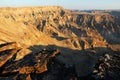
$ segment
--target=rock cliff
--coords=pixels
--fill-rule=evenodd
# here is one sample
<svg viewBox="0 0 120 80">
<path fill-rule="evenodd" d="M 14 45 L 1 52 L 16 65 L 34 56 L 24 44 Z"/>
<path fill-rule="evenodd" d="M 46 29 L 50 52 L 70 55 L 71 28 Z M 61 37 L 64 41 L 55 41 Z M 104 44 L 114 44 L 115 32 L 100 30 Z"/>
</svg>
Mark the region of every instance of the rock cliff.
<svg viewBox="0 0 120 80">
<path fill-rule="evenodd" d="M 34 80 L 37 75 L 37 79 L 48 80 L 52 80 L 52 78 L 48 79 L 44 77 L 46 75 L 51 77 L 55 74 L 57 75 L 58 76 L 54 79 L 59 79 L 58 74 L 60 73 L 60 70 L 64 70 L 62 74 L 67 74 L 64 79 L 61 77 L 60 79 L 64 80 L 70 80 L 66 77 L 72 78 L 70 76 L 75 77 L 76 75 L 81 78 L 82 77 L 90 75 L 94 69 L 94 65 L 98 65 L 96 64 L 99 63 L 98 59 L 102 56 L 107 53 L 111 55 L 116 52 L 119 53 L 120 51 L 120 16 L 119 11 L 102 11 L 84 12 L 80 12 L 69 10 L 67 10 L 61 7 L 57 6 L 50 6 L 46 7 L 35 7 L 9 8 L 0 8 L 0 63 L 0 78 L 3 79 L 7 79 L 6 77 L 18 79 L 32 79 Z M 70 72 L 68 71 L 72 69 L 74 71 L 69 71 L 74 73 L 68 74 Z M 58 56 L 55 54 L 60 54 L 58 53 L 62 53 Z M 53 73 L 53 74 L 48 74 L 52 71 Z M 119 61 L 115 63 L 118 65 Z M 103 76 L 102 74 L 99 76 L 101 79 L 101 75 Z M 48 71 L 45 73 L 43 72 Z M 117 59 L 116 56 L 115 59 Z M 57 72 L 55 73 L 54 72 L 53 71 Z M 100 73 L 102 72 L 97 72 Z M 49 61 L 50 58 L 50 62 Z"/>
<path fill-rule="evenodd" d="M 104 13 L 94 12 L 90 13 L 84 12 L 76 12 L 68 10 L 62 9 L 64 8 L 57 6 L 53 6 L 55 7 L 42 7 L 14 8 L 1 8 L 0 15 L 0 34 L 2 35 L 0 38 L 0 42 L 3 43 L 1 42 L 15 41 L 21 44 L 31 45 L 38 44 L 48 45 L 49 44 L 53 44 L 64 47 L 68 47 L 74 49 L 78 49 L 80 50 L 84 48 L 85 49 L 93 47 L 106 47 L 107 44 L 115 44 L 120 43 L 119 34 L 120 36 L 120 22 L 119 13 L 117 16 L 112 13 L 116 13 L 114 12 L 108 12 Z M 44 40 L 43 38 L 44 36 Z"/>
</svg>

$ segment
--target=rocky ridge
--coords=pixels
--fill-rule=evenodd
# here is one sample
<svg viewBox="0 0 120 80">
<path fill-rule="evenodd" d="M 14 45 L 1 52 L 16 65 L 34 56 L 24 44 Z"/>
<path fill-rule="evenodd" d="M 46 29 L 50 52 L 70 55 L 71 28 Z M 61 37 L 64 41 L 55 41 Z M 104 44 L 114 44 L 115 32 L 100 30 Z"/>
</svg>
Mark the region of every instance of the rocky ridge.
<svg viewBox="0 0 120 80">
<path fill-rule="evenodd" d="M 37 74 L 47 71 L 47 65 L 50 59 L 54 58 L 55 56 L 60 54 L 60 51 L 56 50 L 44 50 L 46 49 L 37 52 L 37 53 L 34 51 L 25 56 L 22 59 L 18 60 L 14 60 L 16 59 L 16 55 L 20 53 L 17 53 L 23 48 L 19 48 L 16 43 L 12 43 L 14 42 L 11 43 L 1 44 L 0 47 L 1 45 L 0 49 L 2 49 L 2 51 L 0 51 L 0 80 L 5 79 L 9 79 L 11 78 L 16 80 L 21 79 L 19 80 L 23 79 L 27 79 L 25 78 L 27 77 L 19 78 L 19 75 L 25 75 L 25 76 L 35 73 L 33 74 Z"/>
<path fill-rule="evenodd" d="M 0 68 L 4 68 L 4 70 L 0 71 L 0 75 L 7 74 L 12 72 L 16 80 L 18 77 L 25 78 L 23 79 L 28 78 L 34 79 L 36 75 L 38 80 L 39 77 L 39 79 L 48 80 L 43 76 L 47 75 L 56 79 L 57 79 L 58 75 L 56 78 L 49 74 L 51 72 L 57 75 L 61 72 L 58 71 L 64 68 L 66 72 L 70 70 L 72 68 L 73 72 L 70 72 L 74 74 L 70 74 L 66 75 L 66 78 L 68 75 L 70 79 L 71 78 L 70 76 L 84 77 L 90 75 L 94 68 L 93 64 L 94 65 L 98 64 L 98 59 L 105 54 L 109 52 L 111 56 L 116 50 L 119 54 L 120 48 L 120 18 L 119 11 L 115 12 L 116 11 L 96 12 L 76 12 L 64 9 L 64 8 L 58 6 L 54 6 L 52 7 L 37 7 L 15 8 L 0 8 L 0 43 L 5 47 L 0 47 L 1 56 L 0 57 L 1 61 L 0 62 Z M 44 65 L 42 69 L 38 66 L 36 71 L 36 69 L 35 65 L 41 62 L 39 62 L 41 58 L 46 60 L 42 63 Z M 57 49 L 60 50 L 60 55 L 56 57 L 53 52 L 57 50 Z M 51 59 L 51 55 L 53 55 L 54 55 L 55 59 L 56 62 L 53 61 L 49 63 L 48 59 Z M 46 63 L 47 64 L 52 67 L 48 70 L 49 66 L 47 69 Z M 47 50 L 46 54 L 42 54 L 40 53 L 44 53 L 44 48 L 46 52 Z M 48 72 L 41 74 L 41 72 L 43 72 L 47 70 Z M 17 73 L 17 77 L 15 77 L 14 73 Z M 38 72 L 37 74 L 33 74 L 34 72 Z M 119 59 L 116 63 L 117 64 L 119 63 Z M 1 79 L 8 77 L 6 76 L 2 78 Z M 32 61 L 28 61 L 28 57 L 30 60 Z M 54 71 L 57 72 L 58 73 L 54 73 Z M 101 77 L 102 73 L 101 75 L 97 77 Z M 16 43 L 11 43 L 11 42 L 15 42 Z M 27 74 L 28 75 L 23 75 L 23 74 Z M 40 70 L 40 74 L 39 76 L 39 72 Z M 46 58 L 48 55 L 47 60 Z M 55 67 L 56 65 L 57 69 Z M 49 53 L 51 54 L 50 56 Z M 17 66 L 15 67 L 12 66 Z M 99 70 L 98 73 L 99 75 Z"/>
<path fill-rule="evenodd" d="M 81 50 L 81 49 L 85 48 L 85 49 L 93 47 L 106 47 L 106 45 L 110 43 L 110 44 L 119 43 L 120 39 L 119 38 L 120 27 L 120 23 L 119 25 L 120 18 L 113 14 L 113 12 L 99 13 L 95 13 L 79 12 L 75 12 L 68 10 L 66 10 L 61 7 L 57 6 L 52 6 L 54 7 L 40 7 L 12 8 L 1 8 L 1 14 L 0 12 L 1 18 L 1 35 L 7 36 L 5 37 L 1 36 L 1 43 L 7 41 L 15 41 L 21 44 L 33 45 L 34 44 L 42 44 L 44 45 L 53 44 L 64 47 L 68 47 L 73 49 L 77 49 Z M 45 40 L 40 38 L 44 36 L 47 39 Z M 22 37 L 25 35 L 27 37 Z M 39 42 L 40 43 L 35 43 L 35 42 Z M 84 42 L 84 46 L 83 44 Z"/>
</svg>

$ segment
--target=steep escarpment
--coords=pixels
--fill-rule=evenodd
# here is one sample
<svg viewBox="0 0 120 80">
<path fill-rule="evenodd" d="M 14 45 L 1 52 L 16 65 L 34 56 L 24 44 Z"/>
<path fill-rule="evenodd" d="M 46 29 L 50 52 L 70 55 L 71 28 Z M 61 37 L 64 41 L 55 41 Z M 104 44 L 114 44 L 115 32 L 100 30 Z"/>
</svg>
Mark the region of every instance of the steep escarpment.
<svg viewBox="0 0 120 80">
<path fill-rule="evenodd" d="M 40 40 L 42 37 L 42 35 L 45 35 L 51 37 L 49 38 L 51 39 L 47 40 L 48 44 L 52 43 L 53 44 L 58 41 L 60 44 L 57 45 L 67 47 L 74 49 L 79 49 L 95 47 L 106 47 L 107 44 L 115 44 L 119 43 L 120 39 L 119 40 L 120 28 L 120 22 L 119 24 L 120 18 L 113 14 L 113 16 L 110 12 L 102 13 L 95 13 L 79 12 L 75 12 L 63 9 L 64 8 L 56 6 L 54 7 L 41 7 L 21 8 L 1 8 L 1 25 L 1 35 L 5 35 L 9 37 L 1 37 L 1 41 L 3 42 L 7 40 L 8 41 L 12 41 L 16 40 L 18 42 L 30 44 L 36 44 L 33 42 L 41 42 L 41 43 L 45 40 L 38 41 L 36 40 Z M 56 39 L 56 41 L 49 41 L 53 39 L 50 38 Z M 8 36 L 12 36 L 13 35 L 16 37 L 14 38 Z M 25 35 L 26 35 L 26 37 L 22 37 Z M 41 35 L 41 36 L 39 35 L 40 33 Z M 8 28 L 9 30 L 6 29 Z"/>
<path fill-rule="evenodd" d="M 78 12 L 67 10 L 61 7 L 57 6 L 52 6 L 54 7 L 41 7 L 7 8 L 0 8 L 0 64 L 0 78 L 5 80 L 8 76 L 8 79 L 12 78 L 19 79 L 38 79 L 47 80 L 48 76 L 48 80 L 57 79 L 66 80 L 78 78 L 82 79 L 82 78 L 86 79 L 86 77 L 94 79 L 102 79 L 104 78 L 105 80 L 109 79 L 106 70 L 110 70 L 107 72 L 111 75 L 112 74 L 108 72 L 112 70 L 107 68 L 111 66 L 113 71 L 112 73 L 116 75 L 117 70 L 114 71 L 114 67 L 112 63 L 110 63 L 115 61 L 116 68 L 119 69 L 119 61 L 118 56 L 119 58 L 120 44 L 120 18 L 119 11 L 91 12 Z M 102 69 L 99 69 L 99 65 L 101 67 L 103 64 Z M 103 71 L 105 65 L 106 66 L 108 67 Z M 59 76 L 61 72 L 65 75 L 63 75 Z M 117 75 L 118 79 L 120 75 Z M 55 74 L 57 76 L 52 76 Z M 55 54 L 59 54 L 60 55 L 55 55 Z M 102 56 L 102 60 L 101 62 L 101 58 Z M 53 71 L 53 74 L 49 74 L 52 73 Z M 111 56 L 111 58 L 108 57 Z M 106 57 L 107 54 L 107 59 Z M 107 74 L 107 79 L 106 77 Z"/>
<path fill-rule="evenodd" d="M 119 38 L 120 22 L 119 24 L 120 19 L 117 17 L 108 13 L 76 13 L 64 10 L 64 16 L 56 15 L 56 17 L 52 17 L 52 19 L 46 19 L 46 24 L 42 30 L 41 25 L 39 30 L 43 31 L 45 33 L 50 35 L 58 40 L 66 41 L 67 42 L 72 45 L 76 48 L 82 49 L 82 42 L 84 42 L 84 47 L 86 48 L 90 48 L 91 46 L 95 47 L 99 47 L 101 46 L 105 47 L 107 43 L 114 44 L 120 43 L 119 42 Z M 44 14 L 43 16 L 45 16 Z"/>
<path fill-rule="evenodd" d="M 48 43 L 53 44 L 57 44 L 57 40 L 54 39 L 49 37 L 49 36 L 43 33 L 38 30 L 37 30 L 36 26 L 38 21 L 37 21 L 38 19 L 35 19 L 38 17 L 39 18 L 39 16 L 37 16 L 37 12 L 35 15 L 34 10 L 37 11 L 39 11 L 39 7 L 37 8 L 1 8 L 0 19 L 1 19 L 0 22 L 0 35 L 3 35 L 0 38 L 1 43 L 8 42 L 16 42 L 21 45 L 32 45 L 39 44 L 48 45 Z M 58 41 L 58 45 L 59 44 L 63 42 Z M 47 10 L 47 7 L 44 9 Z M 44 11 L 40 11 L 41 13 Z M 51 11 L 52 6 L 50 9 Z M 56 9 L 58 9 L 57 6 Z M 42 9 L 41 7 L 40 10 Z"/>
</svg>

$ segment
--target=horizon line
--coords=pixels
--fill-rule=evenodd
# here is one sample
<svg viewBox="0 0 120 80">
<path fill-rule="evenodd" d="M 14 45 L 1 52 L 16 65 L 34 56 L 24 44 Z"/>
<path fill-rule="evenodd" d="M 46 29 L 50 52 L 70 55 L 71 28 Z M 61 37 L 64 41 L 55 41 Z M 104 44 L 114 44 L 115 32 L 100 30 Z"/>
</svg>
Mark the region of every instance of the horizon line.
<svg viewBox="0 0 120 80">
<path fill-rule="evenodd" d="M 66 8 L 62 6 L 56 5 L 48 5 L 42 6 L 44 5 L 40 6 L 36 5 L 32 6 L 25 5 L 27 6 L 0 6 L 0 8 L 23 8 L 36 7 L 56 7 L 54 6 L 65 8 L 63 9 L 73 10 L 120 10 L 120 8 L 118 9 L 117 8 L 115 9 L 116 8 L 112 9 L 108 8 L 110 9 L 106 8 L 107 9 L 103 8 L 105 9 L 100 8 L 96 9 L 98 8 L 86 9 L 88 8 L 84 9 L 77 9 L 73 8 L 69 9 L 71 8 Z"/>
</svg>

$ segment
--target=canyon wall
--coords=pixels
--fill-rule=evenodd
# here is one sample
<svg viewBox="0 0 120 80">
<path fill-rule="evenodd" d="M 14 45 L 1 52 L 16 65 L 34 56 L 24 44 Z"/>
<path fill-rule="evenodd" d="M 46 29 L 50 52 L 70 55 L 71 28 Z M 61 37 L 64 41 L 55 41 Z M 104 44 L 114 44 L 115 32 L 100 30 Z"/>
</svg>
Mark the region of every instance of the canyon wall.
<svg viewBox="0 0 120 80">
<path fill-rule="evenodd" d="M 61 64 L 63 65 L 64 63 L 64 68 L 68 68 L 74 65 L 76 73 L 78 77 L 85 76 L 91 73 L 93 69 L 93 65 L 95 65 L 100 57 L 102 55 L 108 53 L 107 55 L 109 54 L 118 53 L 113 51 L 120 51 L 120 11 L 99 11 L 87 12 L 83 12 L 68 10 L 58 6 L 49 6 L 47 7 L 36 7 L 8 8 L 0 8 L 0 56 L 0 68 L 1 68 L 0 72 L 0 76 L 11 73 L 10 75 L 17 72 L 18 74 L 22 72 L 22 70 L 24 75 L 27 69 L 29 73 L 33 73 L 38 71 L 41 70 L 40 73 L 45 71 L 49 68 L 46 67 L 49 62 L 48 58 L 49 59 L 53 58 L 54 57 L 56 61 L 52 61 L 56 64 L 49 64 L 52 66 L 58 66 L 58 69 L 61 69 L 63 66 L 60 68 Z M 11 66 L 18 66 L 15 68 L 11 69 Z M 40 63 L 43 67 L 44 68 L 39 68 L 42 67 L 38 64 Z M 60 55 L 56 57 L 57 53 L 58 54 Z M 21 68 L 20 64 L 23 63 Z M 7 71 L 8 70 L 12 71 L 12 74 L 11 72 Z M 17 64 L 13 64 L 14 61 Z M 30 77 L 28 74 L 28 79 Z M 38 65 L 38 67 L 35 66 Z M 26 65 L 25 67 L 23 66 Z M 35 68 L 37 69 L 32 69 Z M 3 72 L 5 71 L 6 73 Z"/>
<path fill-rule="evenodd" d="M 113 15 L 109 12 L 104 13 L 94 12 L 90 13 L 86 12 L 76 12 L 68 10 L 62 9 L 64 8 L 57 6 L 53 6 L 55 7 L 41 7 L 21 8 L 1 8 L 0 15 L 0 32 L 1 36 L 0 37 L 0 41 L 1 43 L 10 41 L 14 41 L 19 43 L 22 44 L 34 45 L 36 44 L 47 45 L 51 44 L 63 47 L 68 47 L 74 49 L 80 49 L 78 50 L 85 49 L 95 47 L 106 47 L 106 45 L 111 44 L 119 44 L 120 42 L 120 18 L 118 16 L 114 15 Z"/>
</svg>

